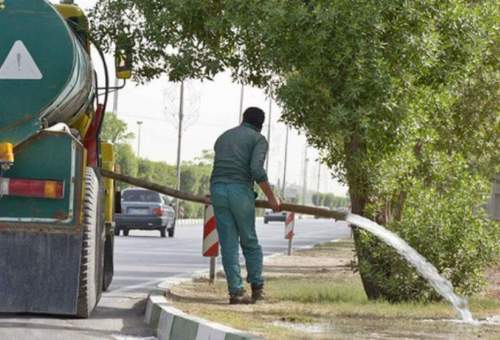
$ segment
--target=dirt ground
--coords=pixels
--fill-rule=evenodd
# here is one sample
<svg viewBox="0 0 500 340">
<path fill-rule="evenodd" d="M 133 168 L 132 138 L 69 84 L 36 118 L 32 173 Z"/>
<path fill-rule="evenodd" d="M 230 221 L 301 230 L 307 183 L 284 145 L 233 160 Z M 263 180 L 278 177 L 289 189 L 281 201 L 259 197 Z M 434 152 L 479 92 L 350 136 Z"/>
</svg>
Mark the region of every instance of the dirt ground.
<svg viewBox="0 0 500 340">
<path fill-rule="evenodd" d="M 206 278 L 198 278 L 192 282 L 173 287 L 167 294 L 167 298 L 178 308 L 186 312 L 262 336 L 267 339 L 479 339 L 500 339 L 500 323 L 499 274 L 498 268 L 493 269 L 487 274 L 490 284 L 486 293 L 482 296 L 471 300 L 471 310 L 476 318 L 494 322 L 477 326 L 466 325 L 458 322 L 454 312 L 446 303 L 426 304 L 402 304 L 392 305 L 386 302 L 373 302 L 366 299 L 358 274 L 353 272 L 354 258 L 352 241 L 321 245 L 313 248 L 296 252 L 291 256 L 275 256 L 265 259 L 266 301 L 253 305 L 239 306 L 229 306 L 225 281 L 221 272 L 215 285 L 210 285 Z"/>
</svg>

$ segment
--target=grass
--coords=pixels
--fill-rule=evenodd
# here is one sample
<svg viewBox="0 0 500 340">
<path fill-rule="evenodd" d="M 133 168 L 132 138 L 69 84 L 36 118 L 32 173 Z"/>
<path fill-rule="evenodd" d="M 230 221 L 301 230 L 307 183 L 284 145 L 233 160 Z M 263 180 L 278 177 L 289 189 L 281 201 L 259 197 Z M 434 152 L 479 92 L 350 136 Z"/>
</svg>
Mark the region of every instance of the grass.
<svg viewBox="0 0 500 340">
<path fill-rule="evenodd" d="M 281 278 L 274 280 L 269 280 L 267 291 L 270 296 L 279 301 L 291 301 L 299 303 L 312 304 L 310 303 L 328 304 L 346 302 L 359 304 L 363 304 L 368 301 L 362 287 L 361 283 L 357 281 L 353 282 L 346 280 L 343 282 L 333 282 L 328 279 L 320 279 L 312 281 L 310 278 L 288 279 Z"/>
<path fill-rule="evenodd" d="M 231 306 L 227 304 L 227 294 L 225 280 L 220 280 L 214 285 L 208 285 L 205 278 L 173 288 L 169 297 L 176 307 L 193 314 L 240 329 L 262 335 L 268 339 L 320 339 L 417 338 L 470 338 L 497 339 L 500 332 L 500 326 L 489 326 L 473 327 L 439 320 L 456 318 L 455 312 L 445 303 L 434 303 L 430 304 L 410 303 L 391 304 L 384 301 L 371 301 L 366 298 L 359 276 L 349 269 L 353 246 L 351 241 L 319 245 L 311 249 L 301 251 L 290 257 L 283 256 L 272 259 L 265 267 L 266 287 L 266 302 L 247 306 Z M 477 296 L 470 300 L 470 306 L 475 318 L 481 318 L 500 314 L 500 303 L 498 299 Z"/>
</svg>

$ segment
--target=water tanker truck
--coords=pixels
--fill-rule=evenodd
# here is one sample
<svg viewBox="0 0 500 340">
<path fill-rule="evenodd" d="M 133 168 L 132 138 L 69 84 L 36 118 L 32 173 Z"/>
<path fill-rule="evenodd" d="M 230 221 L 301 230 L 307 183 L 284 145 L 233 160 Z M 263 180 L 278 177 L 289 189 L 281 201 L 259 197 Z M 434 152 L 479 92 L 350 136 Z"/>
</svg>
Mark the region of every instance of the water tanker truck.
<svg viewBox="0 0 500 340">
<path fill-rule="evenodd" d="M 106 86 L 100 88 L 90 55 L 91 41 L 86 17 L 80 8 L 69 1 L 54 5 L 44 0 L 0 0 L 0 313 L 39 313 L 88 317 L 111 282 L 113 273 L 113 181 L 101 178 L 100 169 L 113 170 L 113 151 L 111 145 L 100 142 L 99 136 L 109 88 L 106 74 Z M 130 73 L 122 68 L 120 78 L 127 78 Z"/>
</svg>

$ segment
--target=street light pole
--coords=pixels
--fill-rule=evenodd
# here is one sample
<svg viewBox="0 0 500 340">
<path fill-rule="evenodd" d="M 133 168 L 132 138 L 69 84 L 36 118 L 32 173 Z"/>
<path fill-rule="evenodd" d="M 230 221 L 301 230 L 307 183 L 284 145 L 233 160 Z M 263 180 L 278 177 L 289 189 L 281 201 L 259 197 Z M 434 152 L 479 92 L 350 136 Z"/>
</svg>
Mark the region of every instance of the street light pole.
<svg viewBox="0 0 500 340">
<path fill-rule="evenodd" d="M 119 86 L 119 82 L 117 77 L 115 80 L 114 100 L 113 105 L 113 112 L 118 118 L 118 108 L 119 92 L 116 88 L 120 87 Z"/>
<path fill-rule="evenodd" d="M 137 152 L 138 158 L 140 158 L 141 142 L 141 127 L 143 123 L 143 121 L 137 121 L 138 129 L 138 138 L 137 143 L 138 141 Z"/>
<path fill-rule="evenodd" d="M 270 154 L 271 134 L 271 122 L 272 102 L 272 97 L 270 94 L 269 99 L 269 104 L 268 123 L 267 139 L 268 145 L 268 152 L 266 160 L 266 173 L 270 174 L 269 173 L 269 162 Z"/>
<path fill-rule="evenodd" d="M 286 129 L 285 149 L 284 167 L 282 189 L 282 197 L 285 198 L 286 181 L 287 167 L 288 150 L 289 130 L 288 125 Z"/>
<path fill-rule="evenodd" d="M 239 119 L 238 124 L 242 124 L 241 123 L 243 119 L 243 111 L 244 93 L 244 85 L 242 82 L 241 86 L 240 101 Z"/>
<path fill-rule="evenodd" d="M 184 111 L 184 82 L 181 82 L 180 89 L 180 98 L 179 111 L 178 136 L 177 154 L 176 175 L 176 189 L 180 191 L 181 177 L 181 156 L 182 134 L 183 125 Z M 175 219 L 179 218 L 180 200 L 176 199 L 176 212 Z"/>
<path fill-rule="evenodd" d="M 322 163 L 318 162 L 318 167 L 317 184 L 317 194 L 319 198 L 320 189 L 320 185 L 321 171 L 321 164 Z"/>
<path fill-rule="evenodd" d="M 306 143 L 304 153 L 304 160 L 303 185 L 302 200 L 302 204 L 304 205 L 306 204 L 307 188 L 307 182 L 308 164 L 308 160 L 307 155 L 308 147 Z"/>
</svg>

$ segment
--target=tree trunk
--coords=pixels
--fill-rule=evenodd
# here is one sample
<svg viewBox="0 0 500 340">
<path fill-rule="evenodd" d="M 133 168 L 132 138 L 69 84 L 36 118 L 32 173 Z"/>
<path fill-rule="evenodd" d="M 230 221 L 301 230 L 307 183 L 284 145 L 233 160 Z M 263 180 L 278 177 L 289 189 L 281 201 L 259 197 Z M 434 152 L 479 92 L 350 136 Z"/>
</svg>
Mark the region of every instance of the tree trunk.
<svg viewBox="0 0 500 340">
<path fill-rule="evenodd" d="M 346 177 L 348 182 L 352 213 L 365 217 L 365 207 L 369 200 L 370 188 L 369 172 L 366 163 L 366 150 L 359 135 L 354 134 L 346 143 Z M 381 297 L 381 291 L 375 280 L 372 279 L 371 265 L 374 260 L 362 240 L 361 230 L 351 224 L 358 261 L 359 271 L 363 286 L 368 298 L 373 300 Z"/>
<path fill-rule="evenodd" d="M 358 227 L 351 226 L 353 230 L 353 236 L 355 244 L 356 254 L 358 259 L 359 271 L 363 286 L 368 298 L 374 300 L 381 297 L 381 292 L 376 282 L 372 279 L 371 264 L 373 263 L 373 259 L 367 249 L 364 245 L 361 238 L 361 231 Z M 352 213 L 363 216 L 365 206 L 367 202 L 365 197 L 358 196 L 351 191 L 350 195 L 352 207 Z"/>
</svg>

